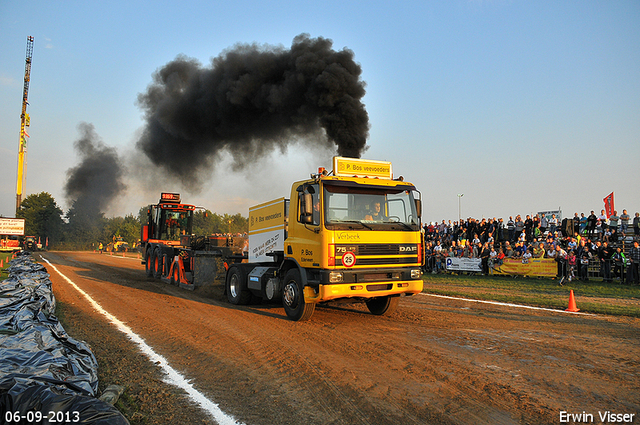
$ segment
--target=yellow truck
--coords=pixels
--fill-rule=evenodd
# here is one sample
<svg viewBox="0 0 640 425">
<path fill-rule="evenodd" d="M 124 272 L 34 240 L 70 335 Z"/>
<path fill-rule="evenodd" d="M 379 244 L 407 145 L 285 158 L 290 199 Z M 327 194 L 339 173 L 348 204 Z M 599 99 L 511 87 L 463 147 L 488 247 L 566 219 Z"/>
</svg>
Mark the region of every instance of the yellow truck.
<svg viewBox="0 0 640 425">
<path fill-rule="evenodd" d="M 274 301 L 281 299 L 287 316 L 294 321 L 308 320 L 313 314 L 316 304 L 342 299 L 365 302 L 372 315 L 387 315 L 396 311 L 400 296 L 417 294 L 422 291 L 421 267 L 423 263 L 423 249 L 421 227 L 421 197 L 414 185 L 405 181 L 402 177 L 394 178 L 390 162 L 334 157 L 332 172 L 321 168 L 308 179 L 293 184 L 289 198 L 280 198 L 249 208 L 249 244 L 246 262 L 229 263 L 225 281 L 225 289 L 228 300 L 234 304 L 248 304 L 253 297 Z"/>
</svg>

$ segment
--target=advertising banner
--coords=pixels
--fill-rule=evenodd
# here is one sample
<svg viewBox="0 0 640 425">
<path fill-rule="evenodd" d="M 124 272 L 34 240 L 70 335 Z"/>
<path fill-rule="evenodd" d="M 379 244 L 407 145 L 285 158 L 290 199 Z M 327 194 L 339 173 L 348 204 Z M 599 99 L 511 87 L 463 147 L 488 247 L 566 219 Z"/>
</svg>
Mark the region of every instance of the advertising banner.
<svg viewBox="0 0 640 425">
<path fill-rule="evenodd" d="M 286 222 L 286 205 L 285 198 L 281 198 L 249 208 L 249 262 L 262 261 L 273 261 L 273 258 L 266 254 L 276 251 L 284 251 L 284 241 Z"/>
<path fill-rule="evenodd" d="M 477 258 L 469 258 L 461 257 L 463 258 L 453 257 L 448 257 L 446 260 L 446 269 L 449 271 L 459 271 L 478 272 L 482 272 L 481 265 L 481 260 Z"/>
<path fill-rule="evenodd" d="M 0 235 L 5 235 L 24 236 L 25 223 L 25 219 L 11 218 L 0 218 Z"/>
<path fill-rule="evenodd" d="M 544 216 L 548 219 L 546 220 L 551 220 L 553 215 L 554 214 L 555 214 L 559 224 L 562 220 L 562 211 L 560 210 L 554 210 L 552 211 L 541 211 L 537 213 L 540 217 Z"/>
<path fill-rule="evenodd" d="M 494 265 L 493 274 L 506 275 L 512 275 L 550 277 L 555 277 L 557 274 L 557 264 L 554 259 L 542 258 L 532 258 L 525 262 L 527 260 L 504 258 L 502 265 Z"/>
</svg>

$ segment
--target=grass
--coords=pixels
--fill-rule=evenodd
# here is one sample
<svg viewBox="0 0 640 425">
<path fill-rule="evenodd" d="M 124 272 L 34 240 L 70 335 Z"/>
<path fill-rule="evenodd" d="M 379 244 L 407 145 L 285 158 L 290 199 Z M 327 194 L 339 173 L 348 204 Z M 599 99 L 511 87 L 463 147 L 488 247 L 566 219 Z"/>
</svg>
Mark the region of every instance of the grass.
<svg viewBox="0 0 640 425">
<path fill-rule="evenodd" d="M 2 270 L 0 272 L 0 281 L 4 280 L 4 279 L 8 278 L 8 274 L 6 270 L 9 266 L 8 261 L 11 260 L 13 253 L 9 252 L 0 252 L 0 260 L 2 260 L 3 264 Z"/>
<path fill-rule="evenodd" d="M 560 286 L 557 280 L 519 277 L 439 274 L 435 275 L 427 274 L 423 276 L 424 286 L 424 292 L 435 294 L 492 301 L 513 303 L 548 308 L 563 309 L 567 308 L 570 290 L 574 291 L 577 304 L 581 311 L 598 314 L 617 315 L 640 317 L 640 286 L 630 285 L 622 285 L 618 282 L 606 283 L 599 279 L 591 279 L 587 282 L 575 281 L 565 282 L 564 286 Z"/>
</svg>

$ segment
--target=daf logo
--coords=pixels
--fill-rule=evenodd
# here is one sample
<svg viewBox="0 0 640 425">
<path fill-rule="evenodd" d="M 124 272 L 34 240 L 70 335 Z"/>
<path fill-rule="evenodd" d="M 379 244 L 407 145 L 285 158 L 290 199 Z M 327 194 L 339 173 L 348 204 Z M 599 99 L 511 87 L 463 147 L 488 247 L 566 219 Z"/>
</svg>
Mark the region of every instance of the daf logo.
<svg viewBox="0 0 640 425">
<path fill-rule="evenodd" d="M 417 246 L 399 246 L 399 251 L 402 252 L 417 252 Z"/>
</svg>

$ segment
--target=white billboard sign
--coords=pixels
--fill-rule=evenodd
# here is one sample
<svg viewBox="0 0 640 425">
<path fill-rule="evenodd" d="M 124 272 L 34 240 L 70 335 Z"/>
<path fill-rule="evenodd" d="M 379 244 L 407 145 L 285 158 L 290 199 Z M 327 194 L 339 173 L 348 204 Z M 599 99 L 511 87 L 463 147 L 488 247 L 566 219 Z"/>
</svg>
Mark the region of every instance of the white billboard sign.
<svg viewBox="0 0 640 425">
<path fill-rule="evenodd" d="M 0 235 L 5 235 L 24 236 L 25 224 L 25 220 L 16 218 L 0 218 Z"/>
</svg>

